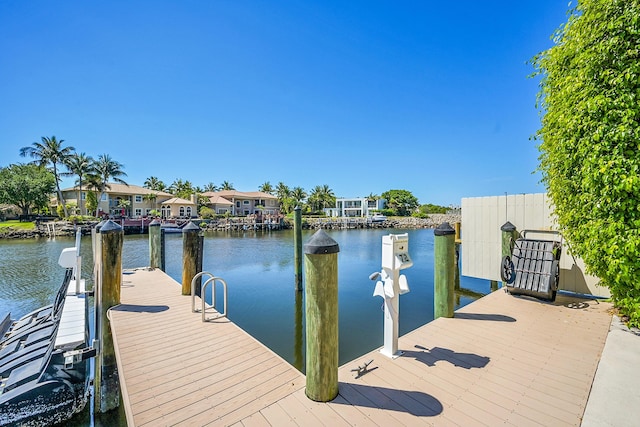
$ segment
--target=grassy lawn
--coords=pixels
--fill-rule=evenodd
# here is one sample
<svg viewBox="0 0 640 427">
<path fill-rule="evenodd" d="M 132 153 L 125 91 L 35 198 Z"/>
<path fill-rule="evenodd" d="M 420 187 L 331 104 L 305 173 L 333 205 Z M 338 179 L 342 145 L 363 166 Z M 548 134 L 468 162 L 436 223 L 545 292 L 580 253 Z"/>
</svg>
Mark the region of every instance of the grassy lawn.
<svg viewBox="0 0 640 427">
<path fill-rule="evenodd" d="M 26 230 L 31 230 L 35 228 L 35 226 L 34 222 L 21 222 L 17 220 L 10 220 L 6 221 L 0 222 L 0 229 L 7 228 L 12 227 L 10 228 Z"/>
</svg>

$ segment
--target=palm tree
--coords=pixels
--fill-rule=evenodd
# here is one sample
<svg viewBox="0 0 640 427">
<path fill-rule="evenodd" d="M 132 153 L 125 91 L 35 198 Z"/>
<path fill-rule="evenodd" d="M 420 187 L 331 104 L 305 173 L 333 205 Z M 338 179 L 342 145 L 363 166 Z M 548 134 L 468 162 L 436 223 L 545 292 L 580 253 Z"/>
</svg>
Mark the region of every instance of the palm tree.
<svg viewBox="0 0 640 427">
<path fill-rule="evenodd" d="M 82 187 L 85 182 L 85 178 L 93 172 L 93 157 L 87 156 L 84 152 L 79 154 L 77 153 L 72 154 L 66 161 L 65 164 L 69 172 L 64 173 L 61 175 L 70 176 L 74 175 L 78 176 L 76 183 L 78 186 L 78 207 L 80 211 L 80 215 L 83 215 L 82 202 Z"/>
<path fill-rule="evenodd" d="M 193 193 L 198 192 L 194 188 L 192 184 L 189 180 L 184 181 L 180 179 L 176 179 L 169 187 L 169 192 L 177 197 L 188 199 Z"/>
<path fill-rule="evenodd" d="M 212 182 L 210 182 L 204 186 L 203 192 L 216 192 L 218 189 L 218 187 Z"/>
<path fill-rule="evenodd" d="M 220 188 L 222 190 L 235 190 L 235 188 L 233 186 L 233 184 L 227 181 L 223 181 L 223 182 Z"/>
<path fill-rule="evenodd" d="M 164 182 L 162 181 L 158 178 L 154 176 L 150 176 L 150 177 L 146 179 L 143 185 L 143 187 L 149 189 L 157 191 L 164 191 L 166 187 Z"/>
<path fill-rule="evenodd" d="M 269 194 L 273 194 L 274 190 L 275 191 L 273 187 L 270 183 L 269 181 L 268 181 L 259 186 L 259 191 Z"/>
<path fill-rule="evenodd" d="M 114 160 L 107 154 L 103 154 L 98 157 L 98 160 L 94 162 L 95 176 L 96 179 L 94 184 L 100 192 L 98 200 L 100 201 L 106 189 L 110 189 L 109 181 L 112 180 L 120 184 L 129 185 L 120 177 L 128 175 L 122 170 L 123 165 L 120 163 Z"/>
<path fill-rule="evenodd" d="M 291 192 L 291 197 L 295 200 L 297 205 L 300 206 L 305 199 L 307 198 L 307 194 L 302 187 L 294 187 L 292 191 Z"/>
<path fill-rule="evenodd" d="M 327 184 L 322 186 L 316 186 L 310 193 L 308 201 L 311 206 L 312 210 L 316 211 L 320 211 L 329 206 L 335 206 L 335 196 Z"/>
<path fill-rule="evenodd" d="M 61 146 L 64 140 L 58 141 L 55 136 L 50 137 L 41 137 L 41 142 L 34 142 L 31 146 L 20 148 L 20 154 L 22 157 L 29 156 L 36 159 L 34 163 L 44 166 L 51 164 L 56 183 L 58 202 L 63 208 L 65 217 L 68 217 L 68 212 L 60 187 L 60 174 L 58 171 L 58 165 L 64 164 L 66 159 L 72 154 L 75 148 L 70 146 L 66 147 Z"/>
<path fill-rule="evenodd" d="M 157 210 L 157 193 L 150 193 L 143 195 L 143 200 L 153 202 L 154 206 L 154 210 Z"/>
<path fill-rule="evenodd" d="M 277 196 L 281 203 L 284 199 L 285 199 L 291 195 L 291 191 L 288 186 L 283 183 L 284 182 L 278 182 L 277 186 L 275 191 Z"/>
</svg>

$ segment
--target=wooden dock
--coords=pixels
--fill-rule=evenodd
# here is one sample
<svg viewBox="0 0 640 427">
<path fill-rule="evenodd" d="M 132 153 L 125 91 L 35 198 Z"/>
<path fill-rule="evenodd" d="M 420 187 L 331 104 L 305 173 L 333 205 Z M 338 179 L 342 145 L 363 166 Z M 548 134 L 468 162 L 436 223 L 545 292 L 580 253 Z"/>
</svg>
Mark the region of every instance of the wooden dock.
<svg viewBox="0 0 640 427">
<path fill-rule="evenodd" d="M 502 425 L 525 426 L 579 426 L 610 324 L 610 304 L 559 297 L 555 304 L 514 296 L 498 291 L 459 310 L 453 319 L 440 318 L 400 338 L 401 357 L 391 360 L 375 350 L 339 368 L 339 396 L 330 403 L 316 403 L 305 397 L 305 376 L 228 320 L 202 324 L 200 315 L 191 311 L 190 297 L 180 296 L 180 286 L 159 270 L 140 270 L 125 275 L 122 292 L 122 304 L 110 311 L 126 413 L 130 426 L 154 425 L 314 426 L 385 425 L 489 426 Z M 370 361 L 367 370 L 356 370 Z"/>
</svg>

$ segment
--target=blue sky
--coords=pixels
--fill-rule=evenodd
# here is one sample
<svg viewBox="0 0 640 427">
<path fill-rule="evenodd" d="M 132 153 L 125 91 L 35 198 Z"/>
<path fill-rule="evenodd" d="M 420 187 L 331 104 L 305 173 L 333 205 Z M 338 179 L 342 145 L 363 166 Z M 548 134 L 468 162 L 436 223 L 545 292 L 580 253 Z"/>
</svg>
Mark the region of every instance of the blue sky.
<svg viewBox="0 0 640 427">
<path fill-rule="evenodd" d="M 566 20 L 567 2 L 554 0 L 433 2 L 427 1 L 111 1 L 105 2 L 0 0 L 0 166 L 29 160 L 19 156 L 19 149 L 52 134 L 92 157 L 106 152 L 124 165 L 128 183 L 141 185 L 148 176 L 157 176 L 168 184 L 179 178 L 200 185 L 229 181 L 239 191 L 253 191 L 266 181 L 311 189 L 317 185 L 329 185 L 337 197 L 359 197 L 395 189 L 409 190 L 423 203 L 460 205 L 460 198 L 545 191 L 536 170 L 538 151 L 531 137 L 541 124 L 536 102 L 538 79 L 527 78 L 534 69 L 526 62 L 539 52 L 552 46 L 551 35 Z"/>
</svg>

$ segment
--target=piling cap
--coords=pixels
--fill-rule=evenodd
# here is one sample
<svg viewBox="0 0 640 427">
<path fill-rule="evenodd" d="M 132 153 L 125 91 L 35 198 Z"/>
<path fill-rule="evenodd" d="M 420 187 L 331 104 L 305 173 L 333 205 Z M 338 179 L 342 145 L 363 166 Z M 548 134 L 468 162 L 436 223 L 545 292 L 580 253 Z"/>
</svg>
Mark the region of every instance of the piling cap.
<svg viewBox="0 0 640 427">
<path fill-rule="evenodd" d="M 304 246 L 304 254 L 330 254 L 339 252 L 339 247 L 338 243 L 334 240 L 325 232 L 321 229 L 315 232 L 309 240 Z"/>
<path fill-rule="evenodd" d="M 153 219 L 149 224 L 150 228 L 152 226 L 160 226 L 162 222 L 157 219 Z"/>
<path fill-rule="evenodd" d="M 511 223 L 508 220 L 506 223 L 501 226 L 501 231 L 505 231 L 509 232 L 516 231 L 516 227 Z"/>
<path fill-rule="evenodd" d="M 112 232 L 117 232 L 122 231 L 122 227 L 118 224 L 111 220 L 107 220 L 104 224 L 99 230 L 101 234 Z"/>
<path fill-rule="evenodd" d="M 107 221 L 103 219 L 95 226 L 97 232 L 100 232 L 100 230 L 104 225 Z"/>
<path fill-rule="evenodd" d="M 182 233 L 189 232 L 201 231 L 200 227 L 199 227 L 192 221 L 190 221 L 187 225 L 182 228 Z"/>
<path fill-rule="evenodd" d="M 434 235 L 437 236 L 443 236 L 455 234 L 455 231 L 448 222 L 445 222 L 441 224 L 434 230 Z"/>
</svg>

